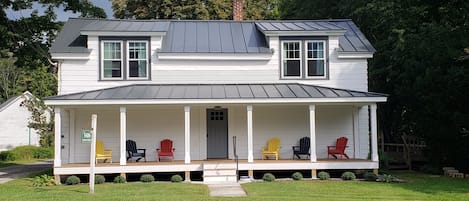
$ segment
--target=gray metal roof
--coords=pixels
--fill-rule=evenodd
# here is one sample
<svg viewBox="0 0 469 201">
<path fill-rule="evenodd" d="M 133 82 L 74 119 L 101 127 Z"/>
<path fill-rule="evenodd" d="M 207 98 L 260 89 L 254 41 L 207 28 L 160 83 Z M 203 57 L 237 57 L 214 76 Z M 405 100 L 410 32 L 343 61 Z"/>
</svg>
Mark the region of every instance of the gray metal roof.
<svg viewBox="0 0 469 201">
<path fill-rule="evenodd" d="M 263 30 L 286 31 L 323 31 L 346 30 L 345 35 L 339 37 L 340 52 L 361 52 L 372 53 L 376 51 L 371 44 L 365 37 L 355 24 L 350 19 L 338 20 L 326 20 L 262 21 L 219 21 L 211 20 L 207 21 L 197 20 L 120 20 L 71 18 L 65 24 L 55 41 L 50 49 L 50 53 L 85 53 L 89 51 L 86 47 L 86 36 L 81 36 L 80 31 L 127 32 L 163 32 L 167 31 L 160 52 L 169 53 L 270 53 L 271 51 L 262 32 Z"/>
<path fill-rule="evenodd" d="M 152 99 L 267 99 L 290 98 L 333 98 L 356 97 L 384 97 L 387 95 L 378 93 L 354 91 L 355 90 L 340 89 L 294 83 L 287 83 L 285 84 L 137 84 L 90 91 L 64 95 L 49 97 L 45 100 L 113 100 Z"/>
<path fill-rule="evenodd" d="M 172 21 L 169 28 L 167 36 L 164 40 L 161 51 L 159 52 L 172 53 L 271 53 L 271 51 L 268 47 L 266 40 L 263 34 L 257 30 L 255 24 L 251 22 L 227 21 Z"/>
<path fill-rule="evenodd" d="M 80 30 L 82 31 L 86 31 L 109 32 L 164 32 L 168 31 L 168 29 L 170 22 L 168 21 L 160 21 L 138 20 L 98 20 L 96 19 L 89 23 Z"/>
<path fill-rule="evenodd" d="M 264 21 L 256 22 L 257 27 L 262 31 L 317 31 L 322 30 L 320 31 L 329 30 L 345 30 L 345 28 L 338 26 L 334 23 L 331 23 L 326 20 L 321 20 L 323 21 Z"/>
</svg>

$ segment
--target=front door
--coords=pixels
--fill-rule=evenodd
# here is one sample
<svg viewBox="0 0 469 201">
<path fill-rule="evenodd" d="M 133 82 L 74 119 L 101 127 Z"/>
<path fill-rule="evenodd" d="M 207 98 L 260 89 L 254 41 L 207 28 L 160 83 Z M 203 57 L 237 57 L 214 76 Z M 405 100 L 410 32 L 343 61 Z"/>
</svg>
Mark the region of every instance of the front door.
<svg viewBox="0 0 469 201">
<path fill-rule="evenodd" d="M 223 158 L 224 159 L 228 158 L 228 132 L 227 109 L 207 109 L 207 158 L 212 159 L 219 159 Z"/>
</svg>

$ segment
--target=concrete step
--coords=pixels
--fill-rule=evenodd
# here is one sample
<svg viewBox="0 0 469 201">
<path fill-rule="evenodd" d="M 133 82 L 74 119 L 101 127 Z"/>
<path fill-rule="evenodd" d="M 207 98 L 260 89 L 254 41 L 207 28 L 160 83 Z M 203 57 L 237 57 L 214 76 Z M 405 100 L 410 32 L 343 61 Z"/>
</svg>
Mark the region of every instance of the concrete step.
<svg viewBox="0 0 469 201">
<path fill-rule="evenodd" d="M 222 169 L 218 170 L 214 169 L 216 170 L 209 169 L 211 170 L 204 170 L 204 176 L 221 176 L 225 175 L 230 176 L 236 176 L 236 169 Z"/>
<path fill-rule="evenodd" d="M 203 179 L 205 183 L 216 182 L 236 182 L 237 180 L 236 175 L 228 176 L 205 176 L 204 174 L 204 179 Z"/>
<path fill-rule="evenodd" d="M 203 167 L 205 171 L 205 169 L 234 169 L 236 168 L 236 164 L 234 163 L 205 163 Z"/>
</svg>

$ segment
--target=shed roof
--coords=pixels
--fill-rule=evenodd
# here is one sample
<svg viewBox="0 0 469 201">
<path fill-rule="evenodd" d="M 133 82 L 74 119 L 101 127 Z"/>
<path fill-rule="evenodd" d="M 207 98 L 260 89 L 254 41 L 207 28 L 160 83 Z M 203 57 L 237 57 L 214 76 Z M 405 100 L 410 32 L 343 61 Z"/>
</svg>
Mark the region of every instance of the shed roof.
<svg viewBox="0 0 469 201">
<path fill-rule="evenodd" d="M 387 95 L 378 93 L 357 91 L 345 89 L 341 89 L 295 83 L 274 83 L 270 84 L 136 84 L 96 90 L 50 97 L 45 100 L 124 100 L 147 99 L 268 99 L 301 98 L 339 98 L 362 97 L 384 97 Z"/>
<path fill-rule="evenodd" d="M 87 32 L 91 31 L 98 32 L 114 32 L 122 34 L 122 32 L 166 32 L 161 51 L 167 53 L 267 53 L 271 52 L 262 31 L 270 30 L 277 31 L 324 31 L 345 30 L 345 34 L 339 37 L 340 52 L 374 53 L 375 49 L 358 28 L 350 19 L 332 20 L 293 20 L 271 21 L 231 21 L 209 20 L 205 21 L 201 20 L 127 20 L 72 18 L 67 21 L 50 49 L 50 53 L 88 53 L 86 36 L 80 35 L 81 32 Z"/>
</svg>

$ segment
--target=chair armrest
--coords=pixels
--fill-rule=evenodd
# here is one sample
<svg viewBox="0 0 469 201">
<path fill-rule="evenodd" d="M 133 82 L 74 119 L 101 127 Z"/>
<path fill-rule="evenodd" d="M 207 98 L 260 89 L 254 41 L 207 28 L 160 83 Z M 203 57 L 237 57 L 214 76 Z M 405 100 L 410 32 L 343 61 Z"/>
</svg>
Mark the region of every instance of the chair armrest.
<svg viewBox="0 0 469 201">
<path fill-rule="evenodd" d="M 334 150 L 336 146 L 327 146 L 328 150 L 331 150 L 331 148 L 334 148 Z"/>
<path fill-rule="evenodd" d="M 175 148 L 172 148 L 173 153 L 175 150 Z"/>
<path fill-rule="evenodd" d="M 104 154 L 112 154 L 112 150 L 110 149 L 105 149 L 104 152 Z"/>
<path fill-rule="evenodd" d="M 158 148 L 155 150 L 158 152 L 161 150 Z"/>
<path fill-rule="evenodd" d="M 136 149 L 139 151 L 143 151 L 143 153 L 146 153 L 146 149 Z"/>
<path fill-rule="evenodd" d="M 262 151 L 266 151 L 267 149 L 266 145 L 265 147 L 264 145 L 262 148 Z"/>
<path fill-rule="evenodd" d="M 292 148 L 294 151 L 299 150 L 300 146 L 292 146 Z"/>
</svg>

